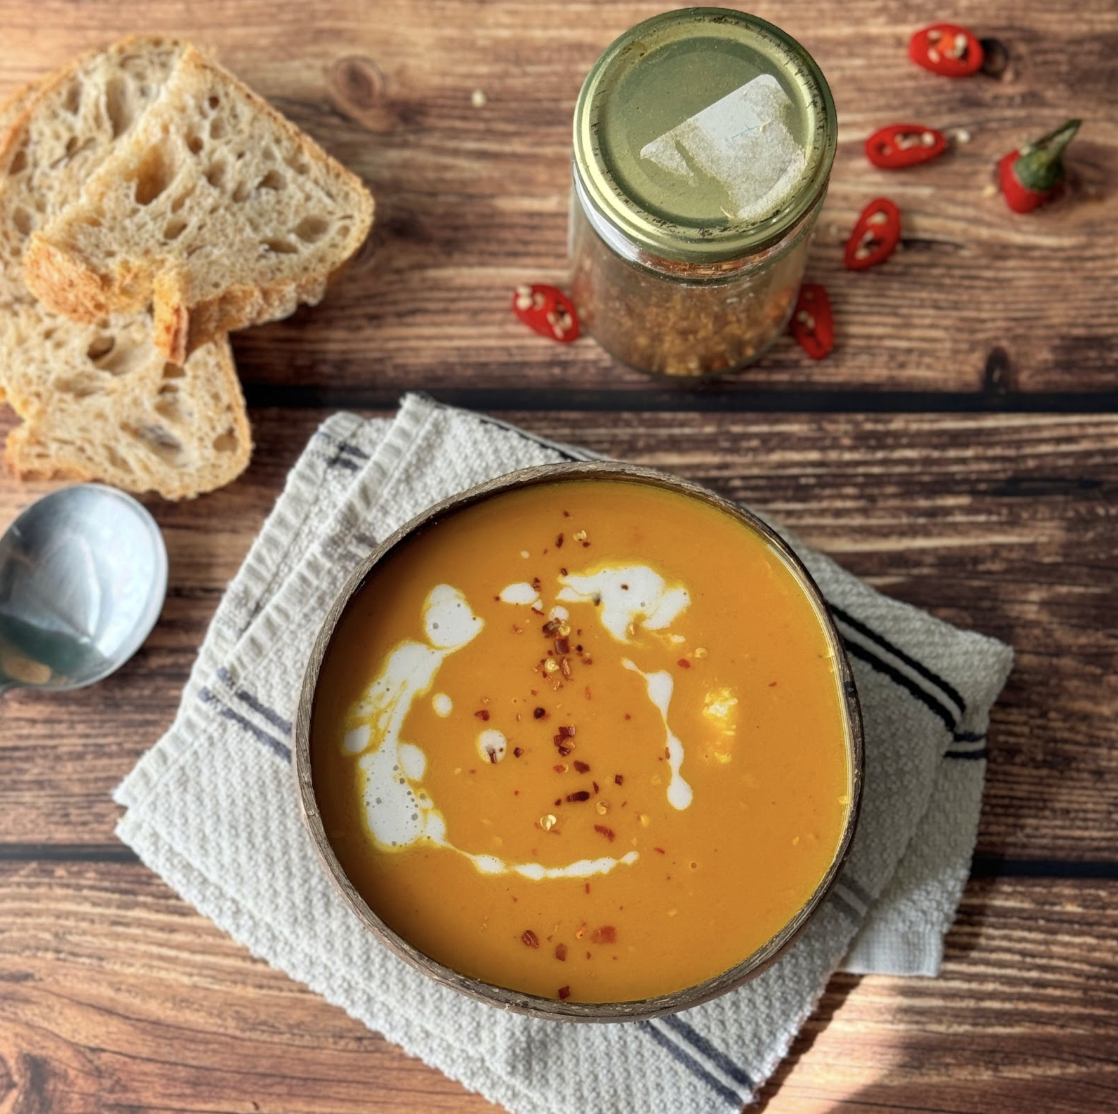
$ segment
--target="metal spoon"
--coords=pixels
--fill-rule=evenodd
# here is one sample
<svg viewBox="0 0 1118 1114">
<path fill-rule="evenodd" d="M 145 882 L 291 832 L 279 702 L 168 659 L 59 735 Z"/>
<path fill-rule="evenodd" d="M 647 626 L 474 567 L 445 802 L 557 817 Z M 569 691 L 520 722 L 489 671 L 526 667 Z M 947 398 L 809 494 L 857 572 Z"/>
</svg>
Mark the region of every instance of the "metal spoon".
<svg viewBox="0 0 1118 1114">
<path fill-rule="evenodd" d="M 0 539 L 0 694 L 16 686 L 61 690 L 91 685 L 121 667 L 143 643 L 160 613 L 167 586 L 167 554 L 160 531 L 145 507 L 116 489 L 88 483 L 52 492 L 22 512 Z"/>
</svg>

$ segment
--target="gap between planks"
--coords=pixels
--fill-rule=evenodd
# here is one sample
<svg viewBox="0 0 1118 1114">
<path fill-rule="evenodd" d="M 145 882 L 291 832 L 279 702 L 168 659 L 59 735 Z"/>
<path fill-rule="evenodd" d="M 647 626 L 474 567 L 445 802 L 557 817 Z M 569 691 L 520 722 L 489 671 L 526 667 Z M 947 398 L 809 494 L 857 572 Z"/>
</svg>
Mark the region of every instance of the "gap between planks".
<svg viewBox="0 0 1118 1114">
<path fill-rule="evenodd" d="M 1118 861 L 1104 860 L 1028 859 L 1009 858 L 997 855 L 975 855 L 969 877 L 976 879 L 1021 878 L 1118 880 Z M 0 843 L 0 862 L 76 863 L 80 862 L 138 864 L 142 861 L 131 849 L 123 845 L 107 844 L 62 844 Z"/>
<path fill-rule="evenodd" d="M 522 388 L 463 388 L 437 389 L 430 392 L 438 402 L 482 412 L 514 411 L 808 413 L 859 414 L 1009 413 L 1106 415 L 1118 413 L 1118 391 L 1076 392 L 950 392 L 854 390 L 753 390 L 721 383 L 700 383 L 638 389 Z M 405 391 L 398 388 L 329 388 L 246 383 L 243 390 L 250 408 L 394 410 Z"/>
</svg>

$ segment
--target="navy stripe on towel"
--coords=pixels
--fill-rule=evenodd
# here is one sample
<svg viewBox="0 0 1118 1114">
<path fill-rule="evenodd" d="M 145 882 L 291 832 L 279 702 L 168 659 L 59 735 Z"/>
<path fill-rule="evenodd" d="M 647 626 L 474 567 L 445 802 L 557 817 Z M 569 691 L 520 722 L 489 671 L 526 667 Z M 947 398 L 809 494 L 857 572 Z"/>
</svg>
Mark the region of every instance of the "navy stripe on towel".
<svg viewBox="0 0 1118 1114">
<path fill-rule="evenodd" d="M 243 689 L 237 689 L 233 695 L 262 717 L 290 737 L 292 730 L 291 722 L 263 704 L 251 694 Z"/>
<path fill-rule="evenodd" d="M 935 686 L 955 705 L 956 715 L 961 717 L 964 713 L 966 706 L 965 700 L 955 687 L 921 663 L 891 643 L 883 636 L 859 620 L 833 605 L 829 605 L 833 614 L 852 629 L 869 639 Z"/>
<path fill-rule="evenodd" d="M 844 647 L 849 654 L 862 660 L 876 670 L 884 674 L 907 691 L 939 717 L 950 731 L 954 731 L 957 723 L 956 718 L 948 708 L 931 694 L 897 669 L 857 643 L 844 639 Z"/>
<path fill-rule="evenodd" d="M 849 870 L 845 870 L 841 875 L 839 879 L 840 884 L 846 888 L 853 896 L 862 902 L 862 904 L 868 907 L 871 903 L 872 899 L 870 893 L 850 874 Z"/>
<path fill-rule="evenodd" d="M 702 1066 L 692 1055 L 682 1048 L 666 1033 L 648 1021 L 641 1021 L 637 1023 L 639 1029 L 645 1032 L 671 1055 L 673 1059 L 720 1096 L 729 1105 L 737 1109 L 743 1105 L 745 1098 L 724 1084 Z"/>
<path fill-rule="evenodd" d="M 752 1078 L 723 1052 L 718 1049 L 705 1037 L 677 1015 L 665 1015 L 658 1021 L 674 1030 L 722 1070 L 726 1075 L 752 1092 L 756 1085 Z"/>
<path fill-rule="evenodd" d="M 235 723 L 246 730 L 280 757 L 287 762 L 291 761 L 291 749 L 286 743 L 260 728 L 249 720 L 221 702 L 217 696 L 209 688 L 201 690 L 199 696 L 202 701 L 215 706 L 219 715 Z"/>
<path fill-rule="evenodd" d="M 861 923 L 865 911 L 859 909 L 835 887 L 831 892 L 828 901 L 840 912 L 856 923 Z"/>
</svg>

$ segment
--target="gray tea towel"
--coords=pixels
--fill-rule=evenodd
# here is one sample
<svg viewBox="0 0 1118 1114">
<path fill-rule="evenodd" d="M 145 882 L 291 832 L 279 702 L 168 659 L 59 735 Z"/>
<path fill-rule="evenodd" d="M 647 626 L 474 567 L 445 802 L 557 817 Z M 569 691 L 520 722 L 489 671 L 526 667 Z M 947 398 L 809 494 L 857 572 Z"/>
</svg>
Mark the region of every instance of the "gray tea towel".
<svg viewBox="0 0 1118 1114">
<path fill-rule="evenodd" d="M 778 1064 L 835 970 L 935 975 L 968 871 L 981 803 L 988 713 L 1011 667 L 1011 649 L 989 638 L 963 631 L 883 596 L 809 548 L 796 547 L 832 607 L 855 671 L 865 722 L 865 782 L 860 822 L 842 877 L 806 931 L 778 963 L 746 986 L 685 1013 L 648 1021 L 595 1025 L 550 1022 L 507 1014 L 432 983 L 374 941 L 332 888 L 301 824 L 291 760 L 291 722 L 307 657 L 321 620 L 351 571 L 376 543 L 428 506 L 484 480 L 527 466 L 585 456 L 490 419 L 409 395 L 394 421 L 335 414 L 315 433 L 213 619 L 170 730 L 140 761 L 115 796 L 127 810 L 118 827 L 119 836 L 190 903 L 248 948 L 416 1056 L 517 1114 L 598 1114 L 618 1109 L 687 1114 L 733 1109 L 749 1101 Z"/>
</svg>

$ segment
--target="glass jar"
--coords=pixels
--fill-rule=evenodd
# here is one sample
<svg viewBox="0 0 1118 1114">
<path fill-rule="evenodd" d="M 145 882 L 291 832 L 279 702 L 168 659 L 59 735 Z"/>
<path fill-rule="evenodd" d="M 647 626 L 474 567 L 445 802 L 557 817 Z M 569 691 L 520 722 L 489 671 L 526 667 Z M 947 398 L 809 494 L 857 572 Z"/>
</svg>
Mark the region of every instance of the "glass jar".
<svg viewBox="0 0 1118 1114">
<path fill-rule="evenodd" d="M 576 104 L 570 237 L 573 297 L 583 325 L 613 356 L 639 369 L 680 377 L 719 374 L 752 364 L 786 328 L 802 278 L 811 234 L 824 198 L 836 144 L 836 115 L 827 83 L 806 50 L 778 28 L 751 15 L 727 9 L 691 8 L 662 14 L 635 26 L 607 49 L 588 74 Z"/>
</svg>

